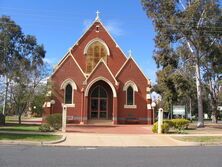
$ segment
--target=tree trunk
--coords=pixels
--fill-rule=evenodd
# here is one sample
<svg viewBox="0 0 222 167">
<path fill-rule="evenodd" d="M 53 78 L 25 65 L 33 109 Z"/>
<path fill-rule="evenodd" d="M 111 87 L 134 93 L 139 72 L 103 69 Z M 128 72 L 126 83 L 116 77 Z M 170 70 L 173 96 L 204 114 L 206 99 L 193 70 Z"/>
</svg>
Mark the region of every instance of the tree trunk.
<svg viewBox="0 0 222 167">
<path fill-rule="evenodd" d="M 23 115 L 19 114 L 18 117 L 18 121 L 20 126 L 21 124 L 21 116 Z"/>
<path fill-rule="evenodd" d="M 192 123 L 192 100 L 193 99 L 189 98 L 189 108 L 190 120 Z"/>
<path fill-rule="evenodd" d="M 197 127 L 199 128 L 204 127 L 203 113 L 203 109 L 202 94 L 202 89 L 201 85 L 200 72 L 199 61 L 197 61 L 196 64 L 196 82 L 197 92 L 198 108 L 198 118 Z"/>
<path fill-rule="evenodd" d="M 5 76 L 5 94 L 3 108 L 3 112 L 2 112 L 5 117 L 6 114 L 7 100 L 8 92 L 9 82 L 7 76 Z"/>
<path fill-rule="evenodd" d="M 217 121 L 218 114 L 217 109 L 217 104 L 215 100 L 213 98 L 212 101 L 212 117 L 211 115 L 212 119 L 212 123 L 217 123 L 218 119 Z"/>
</svg>

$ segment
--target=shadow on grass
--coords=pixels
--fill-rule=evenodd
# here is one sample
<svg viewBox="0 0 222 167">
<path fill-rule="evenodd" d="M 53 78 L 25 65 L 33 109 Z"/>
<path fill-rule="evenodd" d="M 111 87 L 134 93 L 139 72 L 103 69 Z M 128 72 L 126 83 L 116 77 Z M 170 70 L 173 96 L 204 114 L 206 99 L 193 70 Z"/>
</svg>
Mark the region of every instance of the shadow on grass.
<svg viewBox="0 0 222 167">
<path fill-rule="evenodd" d="M 0 140 L 14 140 L 29 141 L 51 141 L 60 139 L 63 136 L 58 135 L 54 135 L 44 134 L 46 135 L 38 134 L 12 134 L 0 133 Z"/>
<path fill-rule="evenodd" d="M 35 132 L 39 131 L 39 126 L 41 125 L 37 125 L 23 124 L 19 125 L 19 124 L 12 123 L 8 123 L 3 126 L 0 126 L 0 131 L 24 131 Z"/>
</svg>

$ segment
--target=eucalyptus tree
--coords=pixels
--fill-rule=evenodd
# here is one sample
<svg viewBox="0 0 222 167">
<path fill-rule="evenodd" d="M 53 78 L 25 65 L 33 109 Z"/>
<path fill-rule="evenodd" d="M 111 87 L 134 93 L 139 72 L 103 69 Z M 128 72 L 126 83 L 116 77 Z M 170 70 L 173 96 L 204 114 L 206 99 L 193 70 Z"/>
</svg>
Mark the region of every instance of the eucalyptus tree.
<svg viewBox="0 0 222 167">
<path fill-rule="evenodd" d="M 201 68 L 203 64 L 216 48 L 220 47 L 222 31 L 222 21 L 221 8 L 218 0 L 208 0 L 210 1 L 202 0 L 142 0 L 142 4 L 145 11 L 148 17 L 151 18 L 155 27 L 156 33 L 155 41 L 156 45 L 155 55 L 154 57 L 158 65 L 163 69 L 170 65 L 178 69 L 178 67 L 181 57 L 177 55 L 176 51 L 181 48 L 185 49 L 189 57 L 185 57 L 185 63 L 190 61 L 194 63 L 195 68 L 196 88 L 197 92 L 198 108 L 198 120 L 197 127 L 201 127 L 204 126 L 203 117 L 202 87 L 202 70 Z"/>
<path fill-rule="evenodd" d="M 5 78 L 5 101 L 7 100 L 7 96 L 9 88 L 10 83 L 12 83 L 11 85 L 16 86 L 11 90 L 14 90 L 13 94 L 17 96 L 12 97 L 15 101 L 17 98 L 16 103 L 23 101 L 27 101 L 31 98 L 26 98 L 25 94 L 28 86 L 29 88 L 31 84 L 35 87 L 39 83 L 38 78 L 41 78 L 42 74 L 42 68 L 44 64 L 43 58 L 45 57 L 45 53 L 44 46 L 38 43 L 36 37 L 31 35 L 26 35 L 22 32 L 22 28 L 13 21 L 10 17 L 6 16 L 2 16 L 0 19 L 0 76 Z M 4 107 L 6 106 L 6 102 L 5 103 Z M 20 103 L 22 108 L 23 105 Z M 17 113 L 21 113 L 20 111 Z M 21 108 L 16 108 L 19 109 Z"/>
</svg>

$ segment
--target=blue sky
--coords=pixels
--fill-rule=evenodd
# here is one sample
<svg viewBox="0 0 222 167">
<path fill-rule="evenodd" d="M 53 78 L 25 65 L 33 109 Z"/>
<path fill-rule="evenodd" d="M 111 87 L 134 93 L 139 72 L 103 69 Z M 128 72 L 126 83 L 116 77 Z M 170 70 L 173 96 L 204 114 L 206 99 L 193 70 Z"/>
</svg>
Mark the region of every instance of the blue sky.
<svg viewBox="0 0 222 167">
<path fill-rule="evenodd" d="M 152 57 L 154 49 L 154 38 L 155 34 L 153 26 L 151 22 L 147 17 L 141 6 L 140 0 L 63 0 L 40 0 L 36 1 L 32 0 L 0 0 L 0 15 L 8 15 L 22 27 L 24 33 L 34 35 L 37 37 L 39 43 L 44 44 L 46 51 L 46 61 L 53 65 L 57 64 L 67 51 L 79 38 L 95 18 L 97 9 L 99 10 L 101 20 L 113 36 L 126 55 L 131 48 L 132 51 L 132 55 L 146 75 L 150 78 L 152 82 L 155 82 L 156 65 Z"/>
</svg>

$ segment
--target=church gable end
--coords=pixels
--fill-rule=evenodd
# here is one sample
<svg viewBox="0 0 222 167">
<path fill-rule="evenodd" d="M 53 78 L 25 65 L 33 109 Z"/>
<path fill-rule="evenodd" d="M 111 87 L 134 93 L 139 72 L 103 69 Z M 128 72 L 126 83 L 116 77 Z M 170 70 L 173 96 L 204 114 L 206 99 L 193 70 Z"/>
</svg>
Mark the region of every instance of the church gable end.
<svg viewBox="0 0 222 167">
<path fill-rule="evenodd" d="M 92 25 L 82 37 L 78 41 L 72 48 L 71 51 L 74 56 L 74 57 L 82 69 L 85 73 L 89 73 L 93 68 L 97 64 L 102 56 L 107 63 L 108 68 L 109 67 L 113 74 L 116 74 L 119 69 L 126 60 L 125 56 L 114 40 L 100 21 L 95 21 Z"/>
<path fill-rule="evenodd" d="M 82 85 L 82 83 L 85 79 L 85 77 L 81 70 L 76 63 L 70 54 L 67 57 L 60 65 L 51 76 L 51 80 L 59 87 L 61 86 L 62 82 L 68 78 L 70 78 L 76 82 L 78 86 L 79 85 Z"/>
<path fill-rule="evenodd" d="M 124 83 L 129 80 L 133 80 L 135 83 L 139 83 L 137 84 L 142 86 L 140 87 L 147 87 L 149 83 L 149 82 L 146 77 L 140 69 L 132 58 L 131 56 L 123 65 L 118 72 L 116 76 L 115 76 L 118 81 L 120 80 L 120 81 Z"/>
<path fill-rule="evenodd" d="M 88 78 L 86 79 L 85 84 L 87 84 L 91 81 L 96 78 L 102 77 L 107 79 L 112 82 L 113 85 L 117 85 L 118 83 L 114 76 L 113 75 L 108 67 L 105 63 L 103 59 L 101 59 L 97 65 L 90 74 Z"/>
</svg>

